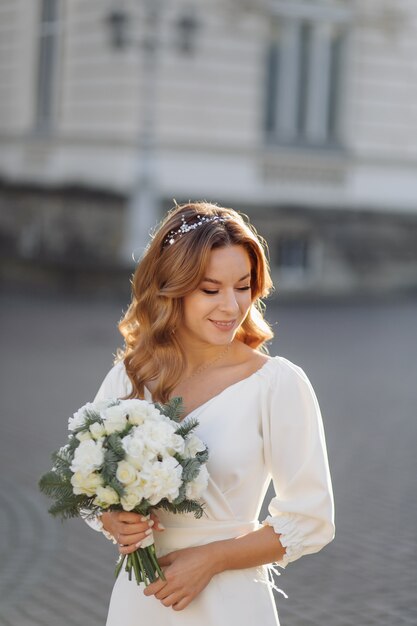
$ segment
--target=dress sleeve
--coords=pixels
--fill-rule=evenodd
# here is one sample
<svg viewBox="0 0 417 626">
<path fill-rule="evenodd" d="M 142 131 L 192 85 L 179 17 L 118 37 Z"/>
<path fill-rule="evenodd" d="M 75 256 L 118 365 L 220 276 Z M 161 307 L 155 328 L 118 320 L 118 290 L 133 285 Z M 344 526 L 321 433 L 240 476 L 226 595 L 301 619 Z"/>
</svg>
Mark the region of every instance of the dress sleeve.
<svg viewBox="0 0 417 626">
<path fill-rule="evenodd" d="M 94 398 L 93 402 L 109 398 L 118 398 L 127 395 L 131 389 L 131 384 L 125 370 L 124 363 L 119 361 L 107 374 L 104 379 Z"/>
<path fill-rule="evenodd" d="M 285 359 L 279 359 L 277 375 L 272 382 L 270 390 L 269 405 L 263 417 L 263 426 L 266 464 L 271 474 L 276 495 L 272 499 L 268 508 L 270 514 L 262 523 L 273 527 L 286 551 L 282 560 L 278 564 L 282 567 L 306 554 L 316 553 L 334 538 L 334 509 L 332 488 L 329 470 L 324 432 L 320 410 L 315 393 L 304 371 Z"/>
<path fill-rule="evenodd" d="M 93 402 L 110 398 L 117 398 L 122 397 L 128 394 L 131 388 L 131 384 L 126 374 L 123 362 L 119 362 L 107 373 L 94 398 Z M 103 533 L 105 537 L 115 543 L 117 543 L 112 536 L 103 529 L 103 525 L 99 516 L 90 514 L 92 513 L 84 509 L 80 513 L 85 522 L 93 529 Z"/>
</svg>

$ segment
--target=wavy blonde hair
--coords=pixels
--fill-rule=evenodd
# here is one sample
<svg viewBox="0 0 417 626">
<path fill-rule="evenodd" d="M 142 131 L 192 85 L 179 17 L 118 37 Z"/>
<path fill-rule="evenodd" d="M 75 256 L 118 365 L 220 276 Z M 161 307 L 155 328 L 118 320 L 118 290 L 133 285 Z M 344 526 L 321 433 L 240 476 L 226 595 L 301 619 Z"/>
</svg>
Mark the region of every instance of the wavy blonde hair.
<svg viewBox="0 0 417 626">
<path fill-rule="evenodd" d="M 127 374 L 132 384 L 132 391 L 128 398 L 143 398 L 146 380 L 158 380 L 152 395 L 155 401 L 167 402 L 173 390 L 180 380 L 185 367 L 185 354 L 175 335 L 175 329 L 181 325 L 183 318 L 183 298 L 198 288 L 205 274 L 211 250 L 232 245 L 242 245 L 248 253 L 251 264 L 251 288 L 252 304 L 247 315 L 236 334 L 236 338 L 255 349 L 266 351 L 265 342 L 274 336 L 262 313 L 264 308 L 261 299 L 267 296 L 272 286 L 266 254 L 266 244 L 245 216 L 233 210 L 204 202 L 198 202 L 175 206 L 167 215 L 153 236 L 132 278 L 132 302 L 118 326 L 125 342 L 125 349 L 118 351 L 116 362 L 123 360 Z M 169 245 L 169 232 L 178 230 L 184 221 L 188 225 L 199 221 L 197 216 L 209 218 L 223 217 L 225 221 L 207 221 L 197 228 L 175 238 L 175 243 Z"/>
</svg>

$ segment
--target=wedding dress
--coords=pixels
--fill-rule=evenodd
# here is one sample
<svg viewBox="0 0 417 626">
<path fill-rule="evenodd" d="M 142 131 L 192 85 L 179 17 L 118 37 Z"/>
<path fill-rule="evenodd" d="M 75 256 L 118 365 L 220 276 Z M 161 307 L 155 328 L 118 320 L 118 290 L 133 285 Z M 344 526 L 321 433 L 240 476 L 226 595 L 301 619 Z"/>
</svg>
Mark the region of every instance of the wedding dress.
<svg viewBox="0 0 417 626">
<path fill-rule="evenodd" d="M 239 536 L 259 528 L 258 515 L 271 478 L 277 495 L 269 503 L 269 515 L 262 523 L 273 526 L 287 552 L 278 564 L 282 567 L 304 555 L 317 552 L 334 538 L 333 499 L 324 434 L 319 406 L 309 380 L 301 369 L 284 358 L 276 357 L 270 359 L 252 375 L 229 386 L 188 414 L 199 421 L 196 433 L 209 447 L 209 484 L 205 497 L 205 515 L 199 520 L 191 514 L 175 515 L 159 509 L 156 513 L 167 530 L 154 533 L 157 555 L 161 556 L 175 550 Z M 204 590 L 183 610 L 177 611 L 165 606 L 153 596 L 144 596 L 143 587 L 128 579 L 124 571 L 120 574 L 113 588 L 106 626 L 138 626 L 150 624 L 157 626 L 229 626 L 232 622 L 242 626 L 275 626 L 279 625 L 268 565 L 238 570 L 227 570 L 214 576 Z M 123 363 L 117 363 L 106 376 L 94 400 L 128 395 L 131 388 Z M 152 401 L 149 390 L 144 398 Z"/>
</svg>

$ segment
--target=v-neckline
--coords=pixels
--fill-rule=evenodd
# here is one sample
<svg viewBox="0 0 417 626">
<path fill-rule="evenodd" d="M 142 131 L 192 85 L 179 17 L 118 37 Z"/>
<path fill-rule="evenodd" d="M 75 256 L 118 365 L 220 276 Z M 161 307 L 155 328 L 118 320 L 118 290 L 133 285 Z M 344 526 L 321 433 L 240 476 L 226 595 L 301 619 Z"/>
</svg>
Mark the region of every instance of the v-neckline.
<svg viewBox="0 0 417 626">
<path fill-rule="evenodd" d="M 224 388 L 219 392 L 201 404 L 196 407 L 191 411 L 186 414 L 181 420 L 182 421 L 193 415 L 196 412 L 204 409 L 208 404 L 222 396 L 224 393 L 243 382 L 247 381 L 258 374 L 260 374 L 268 365 L 274 361 L 278 357 L 273 357 L 268 360 L 251 374 L 232 383 Z M 145 389 L 150 398 L 150 401 L 153 402 L 151 392 L 145 385 Z"/>
</svg>

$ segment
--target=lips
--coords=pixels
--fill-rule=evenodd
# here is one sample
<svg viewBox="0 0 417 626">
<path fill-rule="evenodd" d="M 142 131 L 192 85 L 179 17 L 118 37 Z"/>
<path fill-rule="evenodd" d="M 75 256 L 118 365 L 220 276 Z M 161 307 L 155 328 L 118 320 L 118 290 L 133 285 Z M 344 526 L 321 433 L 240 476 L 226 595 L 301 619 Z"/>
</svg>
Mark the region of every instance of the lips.
<svg viewBox="0 0 417 626">
<path fill-rule="evenodd" d="M 234 326 L 236 322 L 236 320 L 224 321 L 218 320 L 214 320 L 210 319 L 210 322 L 217 328 L 221 330 L 231 330 Z"/>
</svg>

